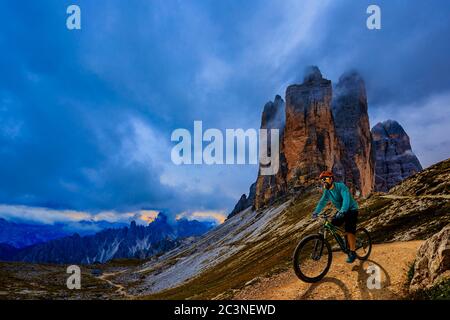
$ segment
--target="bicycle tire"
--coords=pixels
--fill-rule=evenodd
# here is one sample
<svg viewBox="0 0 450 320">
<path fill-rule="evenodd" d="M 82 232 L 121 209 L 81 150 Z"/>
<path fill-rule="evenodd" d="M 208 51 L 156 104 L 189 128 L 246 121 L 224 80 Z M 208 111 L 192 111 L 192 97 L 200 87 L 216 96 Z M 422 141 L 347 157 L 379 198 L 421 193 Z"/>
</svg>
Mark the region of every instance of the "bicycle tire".
<svg viewBox="0 0 450 320">
<path fill-rule="evenodd" d="M 332 254 L 331 247 L 328 241 L 320 234 L 314 234 L 304 237 L 298 244 L 294 252 L 293 257 L 293 264 L 294 270 L 298 278 L 303 281 L 309 283 L 314 283 L 320 281 L 328 272 L 332 262 Z M 327 264 L 325 268 L 318 276 L 314 277 L 309 277 L 304 274 L 299 266 L 299 259 L 301 251 L 304 247 L 309 241 L 313 241 L 316 240 L 322 240 L 327 249 L 328 253 L 328 258 Z"/>
<path fill-rule="evenodd" d="M 372 242 L 370 234 L 367 229 L 363 228 L 358 228 L 356 231 L 356 236 L 358 235 L 358 231 L 360 233 L 362 232 L 367 237 L 369 244 L 368 250 L 366 254 L 364 256 L 360 256 L 357 251 L 356 254 L 356 255 L 358 259 L 363 261 L 368 259 L 370 255 L 372 248 Z"/>
</svg>

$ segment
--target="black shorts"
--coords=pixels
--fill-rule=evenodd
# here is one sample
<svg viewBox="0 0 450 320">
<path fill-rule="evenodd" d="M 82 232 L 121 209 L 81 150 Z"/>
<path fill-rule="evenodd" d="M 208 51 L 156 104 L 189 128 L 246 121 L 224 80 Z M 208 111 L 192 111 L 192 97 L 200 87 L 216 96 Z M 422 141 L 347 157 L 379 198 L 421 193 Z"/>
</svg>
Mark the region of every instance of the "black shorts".
<svg viewBox="0 0 450 320">
<path fill-rule="evenodd" d="M 345 222 L 345 232 L 353 234 L 357 233 L 356 232 L 356 228 L 358 216 L 358 210 L 350 210 L 346 212 L 345 212 L 342 218 L 336 218 L 336 216 L 332 219 L 331 223 L 336 226 L 340 226 L 341 225 Z"/>
</svg>

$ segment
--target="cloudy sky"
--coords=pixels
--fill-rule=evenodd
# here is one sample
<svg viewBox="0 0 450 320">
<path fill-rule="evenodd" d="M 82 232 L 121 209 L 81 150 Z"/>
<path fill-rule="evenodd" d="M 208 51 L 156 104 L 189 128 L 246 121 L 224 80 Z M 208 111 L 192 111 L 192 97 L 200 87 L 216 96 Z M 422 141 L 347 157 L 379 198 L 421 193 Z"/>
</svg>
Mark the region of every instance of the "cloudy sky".
<svg viewBox="0 0 450 320">
<path fill-rule="evenodd" d="M 105 1 L 71 0 L 21 1 L 7 0 L 0 3 L 0 201 L 2 211 L 33 216 L 43 207 L 54 217 L 75 212 L 101 217 L 110 215 L 129 218 L 129 213 L 163 211 L 174 216 L 219 217 L 228 213 L 240 196 L 256 178 L 257 166 L 175 166 L 170 159 L 172 131 L 178 128 L 193 129 L 193 120 L 202 120 L 204 128 L 258 128 L 263 105 L 277 94 L 283 96 L 287 85 L 300 81 L 307 65 L 318 65 L 326 78 L 336 81 L 345 70 L 356 69 L 364 76 L 367 86 L 371 124 L 391 118 L 399 121 L 411 137 L 412 147 L 424 167 L 449 157 L 450 143 L 450 64 L 449 59 L 450 3 L 446 1 L 330 1 L 199 0 Z M 382 29 L 374 31 L 366 29 L 366 8 L 374 2 L 382 9 Z M 66 28 L 67 7 L 74 3 L 81 7 L 82 30 L 70 31 Z"/>
</svg>

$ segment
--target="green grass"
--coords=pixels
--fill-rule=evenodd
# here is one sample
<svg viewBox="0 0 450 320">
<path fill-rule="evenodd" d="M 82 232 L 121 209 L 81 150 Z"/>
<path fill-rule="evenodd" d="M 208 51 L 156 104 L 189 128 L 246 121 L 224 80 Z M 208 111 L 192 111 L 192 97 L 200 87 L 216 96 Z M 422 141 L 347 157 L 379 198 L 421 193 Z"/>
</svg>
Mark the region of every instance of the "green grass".
<svg viewBox="0 0 450 320">
<path fill-rule="evenodd" d="M 435 285 L 435 286 L 429 289 L 418 291 L 413 297 L 413 299 L 422 300 L 450 300 L 450 278 L 448 278 Z"/>
<path fill-rule="evenodd" d="M 409 287 L 410 284 L 413 278 L 415 270 L 415 261 L 412 261 L 409 265 L 409 267 L 407 273 L 407 286 Z"/>
</svg>

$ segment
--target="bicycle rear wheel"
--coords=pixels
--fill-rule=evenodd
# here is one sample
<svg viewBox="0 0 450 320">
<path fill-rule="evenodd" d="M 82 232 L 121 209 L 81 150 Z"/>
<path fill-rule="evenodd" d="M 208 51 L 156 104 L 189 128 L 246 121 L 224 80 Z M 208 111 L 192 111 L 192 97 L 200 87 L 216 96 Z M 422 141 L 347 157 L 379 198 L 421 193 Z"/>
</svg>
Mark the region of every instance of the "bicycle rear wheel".
<svg viewBox="0 0 450 320">
<path fill-rule="evenodd" d="M 296 275 L 304 282 L 312 283 L 320 281 L 327 273 L 330 267 L 332 260 L 332 253 L 330 245 L 320 234 L 315 234 L 306 237 L 299 242 L 294 252 L 293 259 L 293 265 Z"/>
<path fill-rule="evenodd" d="M 371 252 L 372 246 L 371 238 L 369 232 L 364 228 L 360 228 L 356 230 L 355 238 L 356 236 L 356 246 L 355 250 L 357 258 L 361 260 L 365 260 L 369 257 Z"/>
</svg>

